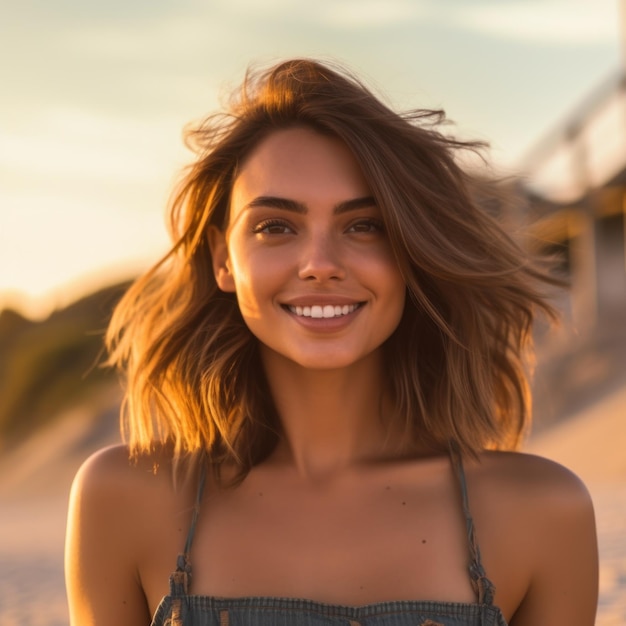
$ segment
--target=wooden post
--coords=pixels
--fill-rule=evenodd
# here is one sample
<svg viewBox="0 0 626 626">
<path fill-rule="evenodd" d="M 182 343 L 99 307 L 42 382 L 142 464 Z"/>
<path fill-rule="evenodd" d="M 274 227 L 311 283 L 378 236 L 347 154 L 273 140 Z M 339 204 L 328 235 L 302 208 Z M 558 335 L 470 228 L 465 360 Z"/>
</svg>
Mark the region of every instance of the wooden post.
<svg viewBox="0 0 626 626">
<path fill-rule="evenodd" d="M 623 247 L 624 261 L 624 270 L 626 275 L 626 186 L 622 186 L 621 190 L 622 196 L 622 217 L 623 229 L 624 243 Z"/>
<path fill-rule="evenodd" d="M 626 141 L 626 0 L 622 0 L 619 4 L 621 10 L 619 16 L 621 48 L 621 62 L 622 74 L 620 86 L 622 93 L 624 108 L 624 127 L 623 129 L 625 141 Z M 622 186 L 622 212 L 624 243 L 624 269 L 626 273 L 626 186 Z M 626 168 L 626 161 L 623 166 Z"/>
<path fill-rule="evenodd" d="M 580 181 L 581 187 L 585 190 L 578 209 L 575 213 L 574 223 L 570 223 L 569 228 L 570 233 L 572 315 L 574 324 L 581 338 L 593 332 L 597 324 L 598 314 L 598 305 L 596 221 L 593 192 L 589 175 L 587 147 L 578 125 L 569 130 L 568 137 L 571 146 L 572 168 L 575 180 Z"/>
</svg>

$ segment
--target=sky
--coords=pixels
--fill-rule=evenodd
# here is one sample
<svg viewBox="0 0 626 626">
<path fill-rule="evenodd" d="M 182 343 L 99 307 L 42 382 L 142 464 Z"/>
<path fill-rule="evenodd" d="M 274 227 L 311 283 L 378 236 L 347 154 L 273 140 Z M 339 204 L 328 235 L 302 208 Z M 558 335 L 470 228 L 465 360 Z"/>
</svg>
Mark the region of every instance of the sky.
<svg viewBox="0 0 626 626">
<path fill-rule="evenodd" d="M 168 247 L 164 216 L 169 194 L 183 166 L 193 159 L 182 143 L 182 128 L 219 109 L 251 63 L 266 65 L 287 57 L 304 56 L 341 61 L 397 108 L 444 107 L 459 136 L 489 141 L 494 166 L 508 172 L 523 171 L 525 158 L 539 141 L 621 65 L 620 6 L 625 0 L 317 0 L 313 3 L 293 0 L 109 0 L 24 0 L 0 4 L 0 306 L 12 306 L 39 317 L 93 289 L 135 274 L 159 258 Z"/>
</svg>

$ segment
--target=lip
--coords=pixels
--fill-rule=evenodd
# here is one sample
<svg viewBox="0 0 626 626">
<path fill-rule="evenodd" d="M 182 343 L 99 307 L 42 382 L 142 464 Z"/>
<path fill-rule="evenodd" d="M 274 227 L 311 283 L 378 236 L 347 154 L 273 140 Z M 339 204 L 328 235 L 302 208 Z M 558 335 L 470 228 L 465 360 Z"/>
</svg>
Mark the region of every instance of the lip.
<svg viewBox="0 0 626 626">
<path fill-rule="evenodd" d="M 358 306 L 364 304 L 364 301 L 340 295 L 320 294 L 312 294 L 308 295 L 291 298 L 281 302 L 282 307 L 299 306 L 301 307 L 318 305 L 323 306 L 329 305 L 336 306 L 354 305 Z"/>
</svg>

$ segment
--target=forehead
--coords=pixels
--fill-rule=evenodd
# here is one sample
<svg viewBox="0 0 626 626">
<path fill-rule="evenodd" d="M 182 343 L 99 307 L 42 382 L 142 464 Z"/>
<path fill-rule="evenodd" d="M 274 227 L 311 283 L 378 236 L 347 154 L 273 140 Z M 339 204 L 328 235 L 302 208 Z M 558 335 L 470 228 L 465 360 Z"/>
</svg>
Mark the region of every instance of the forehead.
<svg viewBox="0 0 626 626">
<path fill-rule="evenodd" d="M 242 203 L 261 195 L 270 195 L 305 201 L 309 198 L 322 200 L 326 196 L 334 201 L 342 201 L 369 194 L 368 185 L 357 161 L 347 146 L 338 138 L 321 134 L 305 127 L 297 127 L 273 132 L 262 140 L 245 159 L 234 181 L 231 198 L 231 207 L 235 208 Z"/>
</svg>

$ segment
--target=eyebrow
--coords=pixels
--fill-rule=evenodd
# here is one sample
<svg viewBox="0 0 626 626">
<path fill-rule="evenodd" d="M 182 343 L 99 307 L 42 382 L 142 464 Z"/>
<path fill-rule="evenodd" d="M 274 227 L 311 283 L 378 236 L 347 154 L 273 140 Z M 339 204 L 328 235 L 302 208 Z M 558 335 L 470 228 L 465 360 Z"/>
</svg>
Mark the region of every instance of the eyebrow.
<svg viewBox="0 0 626 626">
<path fill-rule="evenodd" d="M 248 203 L 244 208 L 274 208 L 306 215 L 308 211 L 306 204 L 291 199 L 273 196 L 258 196 Z M 377 204 L 373 196 L 365 196 L 341 202 L 334 206 L 333 210 L 333 214 L 337 215 L 354 210 L 365 208 L 376 207 Z"/>
</svg>

